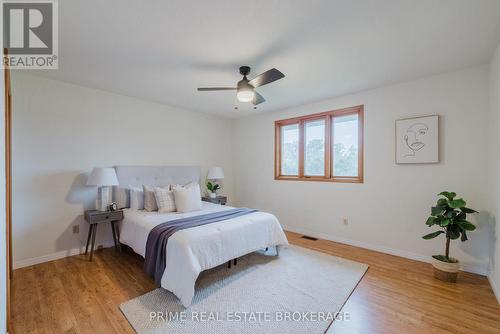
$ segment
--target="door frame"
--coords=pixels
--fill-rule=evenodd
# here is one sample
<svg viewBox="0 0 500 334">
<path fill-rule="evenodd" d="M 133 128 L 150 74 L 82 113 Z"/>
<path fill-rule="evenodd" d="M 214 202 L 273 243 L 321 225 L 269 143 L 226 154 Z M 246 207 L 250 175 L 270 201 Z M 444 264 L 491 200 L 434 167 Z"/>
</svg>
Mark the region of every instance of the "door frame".
<svg viewBox="0 0 500 334">
<path fill-rule="evenodd" d="M 12 333 L 11 318 L 11 282 L 13 273 L 12 260 L 12 228 L 11 224 L 12 220 L 12 183 L 11 168 L 12 146 L 12 102 L 11 81 L 10 70 L 6 64 L 4 71 L 4 84 L 5 88 L 4 97 L 5 108 L 4 112 L 5 128 L 5 176 L 6 186 L 5 190 L 6 226 L 6 269 L 7 273 L 6 282 L 6 321 L 7 331 Z M 3 53 L 4 57 L 8 55 L 8 50 L 4 48 Z"/>
</svg>

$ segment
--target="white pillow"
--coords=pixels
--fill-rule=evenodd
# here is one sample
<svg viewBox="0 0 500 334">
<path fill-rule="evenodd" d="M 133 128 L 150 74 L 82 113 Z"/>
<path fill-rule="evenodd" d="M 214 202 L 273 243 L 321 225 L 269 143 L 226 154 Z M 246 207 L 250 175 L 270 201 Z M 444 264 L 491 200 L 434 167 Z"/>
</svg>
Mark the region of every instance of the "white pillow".
<svg viewBox="0 0 500 334">
<path fill-rule="evenodd" d="M 173 191 L 175 202 L 176 208 L 177 206 L 177 211 L 181 213 L 186 212 L 194 211 L 203 209 L 202 208 L 200 185 L 196 183 L 193 183 L 184 187 L 179 185 L 174 186 Z"/>
<path fill-rule="evenodd" d="M 155 197 L 158 208 L 159 213 L 174 212 L 176 211 L 176 206 L 173 192 L 168 189 L 169 188 L 165 188 L 155 187 L 154 190 Z"/>
<path fill-rule="evenodd" d="M 134 210 L 143 210 L 144 208 L 144 193 L 143 188 L 130 186 L 129 188 L 130 194 L 130 208 Z"/>
</svg>

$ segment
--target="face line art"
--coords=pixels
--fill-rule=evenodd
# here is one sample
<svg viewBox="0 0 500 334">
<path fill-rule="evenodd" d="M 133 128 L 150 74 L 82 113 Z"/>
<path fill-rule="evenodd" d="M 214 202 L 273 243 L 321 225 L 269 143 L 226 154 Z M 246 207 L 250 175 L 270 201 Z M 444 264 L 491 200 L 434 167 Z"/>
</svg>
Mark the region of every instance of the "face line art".
<svg viewBox="0 0 500 334">
<path fill-rule="evenodd" d="M 427 134 L 429 128 L 426 124 L 422 123 L 415 123 L 408 128 L 404 137 L 404 140 L 407 146 L 411 150 L 404 156 L 406 157 L 411 156 L 415 156 L 417 151 L 421 150 L 425 146 L 425 142 L 421 141 L 421 137 Z"/>
</svg>

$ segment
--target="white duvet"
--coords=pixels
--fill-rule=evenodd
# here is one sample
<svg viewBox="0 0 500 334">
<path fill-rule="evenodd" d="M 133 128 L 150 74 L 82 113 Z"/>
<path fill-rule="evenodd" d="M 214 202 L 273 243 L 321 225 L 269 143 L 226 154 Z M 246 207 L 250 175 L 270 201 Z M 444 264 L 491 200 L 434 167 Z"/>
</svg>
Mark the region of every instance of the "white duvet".
<svg viewBox="0 0 500 334">
<path fill-rule="evenodd" d="M 183 230 L 176 232 L 168 239 L 167 248 L 166 268 L 161 279 L 161 287 L 174 293 L 185 307 L 189 306 L 194 295 L 195 282 L 200 272 L 225 263 L 230 260 L 267 247 L 285 245 L 289 243 L 275 215 L 263 212 L 256 212 L 235 218 Z M 120 242 L 129 246 L 137 253 L 144 257 L 148 235 L 152 228 L 159 224 L 185 217 L 200 215 L 234 208 L 229 206 L 224 206 L 203 202 L 203 210 L 187 213 L 167 213 L 149 212 L 125 209 L 120 236 Z"/>
</svg>

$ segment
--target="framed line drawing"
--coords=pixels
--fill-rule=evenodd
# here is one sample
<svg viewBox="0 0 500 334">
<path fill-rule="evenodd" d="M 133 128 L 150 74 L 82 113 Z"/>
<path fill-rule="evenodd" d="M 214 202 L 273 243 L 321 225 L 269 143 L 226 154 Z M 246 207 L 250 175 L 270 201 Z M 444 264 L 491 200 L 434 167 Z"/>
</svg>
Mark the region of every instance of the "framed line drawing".
<svg viewBox="0 0 500 334">
<path fill-rule="evenodd" d="M 396 120 L 395 124 L 396 146 L 396 164 L 439 163 L 439 115 L 432 115 L 430 116 L 425 116 Z"/>
</svg>

